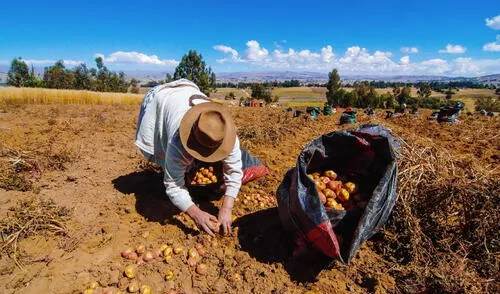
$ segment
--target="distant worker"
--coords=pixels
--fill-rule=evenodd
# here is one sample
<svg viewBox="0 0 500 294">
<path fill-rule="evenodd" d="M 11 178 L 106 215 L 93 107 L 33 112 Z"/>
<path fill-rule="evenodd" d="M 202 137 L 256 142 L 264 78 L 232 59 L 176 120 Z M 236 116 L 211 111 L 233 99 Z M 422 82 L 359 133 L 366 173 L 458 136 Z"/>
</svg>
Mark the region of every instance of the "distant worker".
<svg viewBox="0 0 500 294">
<path fill-rule="evenodd" d="M 440 107 L 440 110 L 437 119 L 438 122 L 444 122 L 459 123 L 459 120 L 455 118 L 460 115 L 463 108 L 463 104 L 460 102 L 456 102 L 453 107 L 447 106 L 449 107 L 445 106 Z"/>
<path fill-rule="evenodd" d="M 219 223 L 225 233 L 231 230 L 233 204 L 239 192 L 243 175 L 240 145 L 236 133 L 236 127 L 230 114 L 222 105 L 211 101 L 199 89 L 195 84 L 188 80 L 182 79 L 155 87 L 146 94 L 141 105 L 137 127 L 135 144 L 149 161 L 157 163 L 164 169 L 164 183 L 167 195 L 173 204 L 182 211 L 187 213 L 195 222 L 199 228 L 212 235 L 215 230 L 214 223 Z M 194 159 L 209 163 L 222 161 L 225 184 L 226 188 L 221 207 L 218 214 L 218 218 L 202 210 L 194 204 L 192 198 L 185 185 L 185 174 L 188 167 L 193 164 Z"/>
</svg>

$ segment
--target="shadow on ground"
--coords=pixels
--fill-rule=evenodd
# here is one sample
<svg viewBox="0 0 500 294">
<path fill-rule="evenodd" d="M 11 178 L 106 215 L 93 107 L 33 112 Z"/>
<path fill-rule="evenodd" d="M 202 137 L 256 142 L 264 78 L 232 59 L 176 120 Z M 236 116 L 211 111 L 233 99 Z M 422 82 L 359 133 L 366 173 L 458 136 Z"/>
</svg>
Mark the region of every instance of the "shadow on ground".
<svg viewBox="0 0 500 294">
<path fill-rule="evenodd" d="M 238 232 L 239 242 L 241 246 L 241 250 L 248 252 L 249 255 L 264 263 L 281 263 L 294 281 L 301 282 L 311 282 L 315 281 L 318 274 L 332 263 L 332 259 L 322 254 L 311 248 L 299 257 L 292 258 L 292 253 L 295 246 L 295 238 L 283 229 L 280 221 L 277 208 L 272 208 L 263 210 L 241 217 L 235 222 L 234 226 L 239 227 Z"/>
<path fill-rule="evenodd" d="M 137 212 L 143 216 L 147 221 L 156 222 L 163 224 L 169 223 L 179 226 L 185 233 L 196 234 L 199 232 L 185 226 L 182 222 L 172 217 L 180 213 L 180 210 L 175 207 L 165 194 L 165 188 L 163 182 L 163 172 L 157 172 L 153 170 L 145 170 L 143 171 L 133 172 L 129 174 L 118 177 L 112 181 L 115 189 L 125 194 L 133 194 L 136 199 L 135 207 Z M 218 208 L 208 201 L 194 199 L 201 209 L 216 216 L 218 212 Z"/>
<path fill-rule="evenodd" d="M 298 282 L 314 282 L 320 271 L 326 268 L 331 264 L 332 260 L 324 255 L 312 249 L 299 257 L 292 258 L 292 254 L 295 244 L 295 239 L 282 227 L 277 208 L 271 208 L 240 217 L 233 225 L 238 228 L 238 237 L 241 249 L 259 261 L 265 263 L 282 263 L 292 279 Z M 198 234 L 198 232 L 187 227 L 173 216 L 181 213 L 170 201 L 165 194 L 165 189 L 163 183 L 163 173 L 150 170 L 145 170 L 118 177 L 112 181 L 116 190 L 126 194 L 134 194 L 136 198 L 136 211 L 149 221 L 163 224 L 168 223 L 179 226 L 186 234 Z M 198 200 L 194 200 L 203 210 L 216 216 L 219 209 L 207 200 Z"/>
</svg>

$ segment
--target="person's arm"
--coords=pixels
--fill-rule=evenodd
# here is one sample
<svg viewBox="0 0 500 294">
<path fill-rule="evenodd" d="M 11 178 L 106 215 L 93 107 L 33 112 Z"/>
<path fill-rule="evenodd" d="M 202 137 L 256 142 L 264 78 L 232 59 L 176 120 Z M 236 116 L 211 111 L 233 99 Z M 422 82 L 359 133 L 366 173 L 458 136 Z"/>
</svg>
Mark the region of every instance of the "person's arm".
<svg viewBox="0 0 500 294">
<path fill-rule="evenodd" d="M 230 155 L 223 160 L 224 176 L 226 187 L 225 195 L 224 195 L 221 207 L 219 211 L 218 220 L 222 227 L 225 234 L 231 230 L 232 218 L 232 209 L 234 205 L 234 202 L 239 192 L 243 175 L 242 166 L 240 144 L 237 137 L 235 143 L 233 150 Z"/>
<path fill-rule="evenodd" d="M 174 205 L 182 211 L 187 213 L 195 222 L 199 228 L 205 230 L 208 234 L 213 235 L 214 228 L 212 223 L 218 220 L 216 217 L 202 210 L 194 204 L 185 185 L 185 175 L 186 169 L 192 162 L 192 158 L 191 160 L 184 156 L 180 148 L 174 144 L 170 144 L 166 154 L 164 170 L 164 183 L 167 195 Z"/>
</svg>

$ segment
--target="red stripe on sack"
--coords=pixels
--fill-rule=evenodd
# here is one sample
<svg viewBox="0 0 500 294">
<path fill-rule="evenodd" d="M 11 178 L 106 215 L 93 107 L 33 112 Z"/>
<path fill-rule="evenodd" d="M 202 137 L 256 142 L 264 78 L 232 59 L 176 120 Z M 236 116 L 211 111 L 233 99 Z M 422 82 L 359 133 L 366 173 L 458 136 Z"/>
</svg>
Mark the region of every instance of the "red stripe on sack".
<svg viewBox="0 0 500 294">
<path fill-rule="evenodd" d="M 267 175 L 270 171 L 263 165 L 259 165 L 257 166 L 253 166 L 248 168 L 243 171 L 243 176 L 241 181 L 243 185 L 244 184 L 254 179 Z"/>
<path fill-rule="evenodd" d="M 338 242 L 332 227 L 330 221 L 325 221 L 308 232 L 306 237 L 314 246 L 326 255 L 333 258 L 338 256 L 340 251 Z"/>
</svg>

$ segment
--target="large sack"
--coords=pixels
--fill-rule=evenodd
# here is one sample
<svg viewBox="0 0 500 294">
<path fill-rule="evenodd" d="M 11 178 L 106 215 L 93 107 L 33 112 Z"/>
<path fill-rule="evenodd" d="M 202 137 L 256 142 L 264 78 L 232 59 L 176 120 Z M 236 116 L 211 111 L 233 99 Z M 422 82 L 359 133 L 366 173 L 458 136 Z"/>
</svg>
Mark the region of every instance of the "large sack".
<svg viewBox="0 0 500 294">
<path fill-rule="evenodd" d="M 355 124 L 356 122 L 357 116 L 357 112 L 355 111 L 344 111 L 340 118 L 340 125 L 347 124 Z"/>
<path fill-rule="evenodd" d="M 396 190 L 397 180 L 397 160 L 396 153 L 399 146 L 395 139 L 385 127 L 374 125 L 364 125 L 353 131 L 338 131 L 323 135 L 310 142 L 298 156 L 296 167 L 289 170 L 277 190 L 278 209 L 282 222 L 287 229 L 295 233 L 301 238 L 329 257 L 338 257 L 345 262 L 349 262 L 362 242 L 371 237 L 388 219 L 397 198 Z M 350 179 L 355 178 L 358 183 L 361 193 L 365 193 L 369 199 L 365 209 L 341 210 L 326 210 L 319 198 L 315 184 L 306 174 L 325 169 L 333 169 L 342 177 Z M 343 244 L 340 248 L 336 233 L 343 238 Z"/>
</svg>

